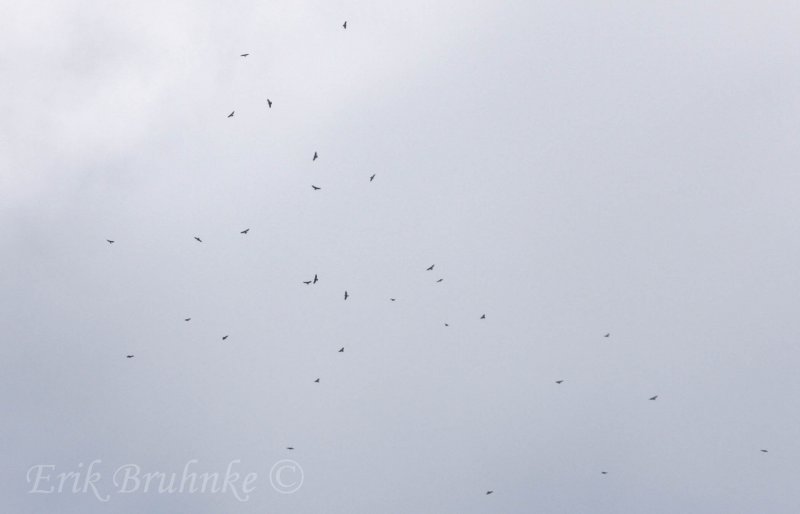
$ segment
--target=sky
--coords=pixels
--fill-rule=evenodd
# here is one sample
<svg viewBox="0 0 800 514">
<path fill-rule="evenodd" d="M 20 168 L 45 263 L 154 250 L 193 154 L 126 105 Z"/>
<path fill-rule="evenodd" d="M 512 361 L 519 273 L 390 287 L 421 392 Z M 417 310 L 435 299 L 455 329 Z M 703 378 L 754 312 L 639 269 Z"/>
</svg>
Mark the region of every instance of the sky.
<svg viewBox="0 0 800 514">
<path fill-rule="evenodd" d="M 800 184 L 800 6 L 793 2 L 377 1 L 0 1 L 0 291 L 1 511 L 19 513 L 460 513 L 794 513 L 799 511 L 800 232 L 797 201 Z M 248 495 L 239 479 L 224 491 L 163 491 L 118 487 L 125 469 L 179 475 L 189 466 L 199 473 L 255 475 Z M 58 473 L 78 473 L 80 488 L 56 490 Z"/>
</svg>

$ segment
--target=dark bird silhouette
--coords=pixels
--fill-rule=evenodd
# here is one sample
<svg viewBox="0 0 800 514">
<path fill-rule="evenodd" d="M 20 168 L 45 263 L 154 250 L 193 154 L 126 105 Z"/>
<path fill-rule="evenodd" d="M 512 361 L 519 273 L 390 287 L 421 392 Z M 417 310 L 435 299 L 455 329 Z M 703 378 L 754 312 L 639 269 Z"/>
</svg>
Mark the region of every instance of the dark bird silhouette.
<svg viewBox="0 0 800 514">
<path fill-rule="evenodd" d="M 272 106 L 272 101 L 269 99 L 267 99 L 268 104 L 268 108 L 271 108 Z"/>
<path fill-rule="evenodd" d="M 346 299 L 350 296 L 349 295 L 347 291 L 345 291 L 344 294 L 344 300 L 348 300 Z"/>
<path fill-rule="evenodd" d="M 315 150 L 312 160 L 312 162 L 316 160 L 317 160 L 318 156 L 317 152 Z"/>
<path fill-rule="evenodd" d="M 484 314 L 479 318 L 482 319 L 486 319 L 486 315 Z"/>
<path fill-rule="evenodd" d="M 492 490 L 490 490 L 486 492 L 486 495 L 490 495 L 493 494 L 494 491 Z"/>
<path fill-rule="evenodd" d="M 250 229 L 248 228 L 240 232 L 240 234 L 248 234 L 248 233 Z"/>
<path fill-rule="evenodd" d="M 285 449 L 289 450 L 293 450 L 296 448 L 292 447 L 288 447 Z"/>
<path fill-rule="evenodd" d="M 609 473 L 606 471 L 601 471 L 601 474 L 606 475 Z"/>
<path fill-rule="evenodd" d="M 564 380 L 559 380 L 555 381 L 556 384 L 560 384 L 564 382 Z"/>
<path fill-rule="evenodd" d="M 439 283 L 443 281 L 443 278 L 441 278 L 436 281 L 438 283 Z"/>
<path fill-rule="evenodd" d="M 322 188 L 317 186 L 313 185 L 312 186 L 311 185 L 312 189 L 316 190 L 320 190 Z"/>
<path fill-rule="evenodd" d="M 198 237 L 195 236 L 194 239 L 199 242 L 202 242 L 202 240 Z"/>
<path fill-rule="evenodd" d="M 229 118 L 234 116 L 235 111 L 232 111 L 227 117 Z"/>
<path fill-rule="evenodd" d="M 343 28 L 346 29 L 347 29 L 347 22 L 346 20 L 343 24 Z"/>
<path fill-rule="evenodd" d="M 610 337 L 610 333 L 606 333 L 603 337 L 607 338 Z"/>
<path fill-rule="evenodd" d="M 110 244 L 112 244 L 116 241 L 111 240 L 107 240 L 109 239 L 105 240 Z"/>
<path fill-rule="evenodd" d="M 313 280 L 313 283 L 317 283 L 318 281 L 318 276 L 316 273 Z"/>
<path fill-rule="evenodd" d="M 377 174 L 372 174 L 370 177 L 369 181 L 370 180 L 371 183 L 373 181 L 376 175 Z"/>
<path fill-rule="evenodd" d="M 449 324 L 448 323 L 444 323 L 445 328 L 446 327 L 449 327 Z"/>
<path fill-rule="evenodd" d="M 764 449 L 759 450 L 764 453 L 768 453 L 768 450 Z"/>
<path fill-rule="evenodd" d="M 313 282 L 311 281 L 303 281 L 304 284 L 309 285 Z"/>
<path fill-rule="evenodd" d="M 344 351 L 344 347 L 343 347 L 337 352 L 339 353 L 343 353 Z"/>
<path fill-rule="evenodd" d="M 243 53 L 245 54 L 241 54 L 241 57 L 246 57 L 250 54 L 248 53 Z"/>
<path fill-rule="evenodd" d="M 185 318 L 184 322 L 185 321 L 188 322 L 189 320 L 190 322 L 191 318 Z"/>
<path fill-rule="evenodd" d="M 649 398 L 649 400 L 654 401 L 658 398 L 658 395 L 656 395 L 654 396 Z"/>
<path fill-rule="evenodd" d="M 432 264 L 431 266 L 427 268 L 427 271 L 430 271 L 434 269 L 435 264 Z"/>
<path fill-rule="evenodd" d="M 317 383 L 320 383 L 320 378 L 318 378 L 313 382 Z"/>
<path fill-rule="evenodd" d="M 225 340 L 230 336 L 226 335 L 222 337 L 223 342 Z"/>
<path fill-rule="evenodd" d="M 125 355 L 127 356 L 125 357 L 129 359 L 134 357 L 134 355 Z"/>
<path fill-rule="evenodd" d="M 397 300 L 394 298 L 390 298 L 390 302 L 391 301 L 393 302 Z"/>
</svg>

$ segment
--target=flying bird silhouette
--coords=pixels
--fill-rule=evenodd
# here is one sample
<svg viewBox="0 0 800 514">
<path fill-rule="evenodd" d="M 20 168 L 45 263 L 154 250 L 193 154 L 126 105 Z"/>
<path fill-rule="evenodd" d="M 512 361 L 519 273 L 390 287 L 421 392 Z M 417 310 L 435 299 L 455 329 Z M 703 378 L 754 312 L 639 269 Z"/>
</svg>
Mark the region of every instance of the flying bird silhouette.
<svg viewBox="0 0 800 514">
<path fill-rule="evenodd" d="M 313 382 L 317 383 L 320 383 L 320 378 L 318 378 Z"/>
<path fill-rule="evenodd" d="M 445 328 L 446 327 L 449 327 L 449 324 L 448 323 L 444 323 Z"/>
<path fill-rule="evenodd" d="M 303 281 L 304 284 L 308 285 L 312 283 L 312 281 Z"/>
<path fill-rule="evenodd" d="M 317 283 L 318 281 L 318 277 L 316 273 L 314 276 L 313 283 Z"/>
<path fill-rule="evenodd" d="M 285 448 L 288 450 L 293 450 L 296 448 L 290 446 L 290 447 Z"/>
<path fill-rule="evenodd" d="M 229 118 L 234 116 L 235 111 L 232 111 L 227 117 Z"/>
<path fill-rule="evenodd" d="M 610 337 L 610 333 L 606 333 L 603 337 L 607 338 Z"/>
<path fill-rule="evenodd" d="M 601 474 L 606 475 L 609 473 L 606 471 L 601 471 Z"/>
<path fill-rule="evenodd" d="M 658 395 L 656 395 L 654 396 L 649 398 L 650 401 L 655 401 L 658 397 Z"/>
<path fill-rule="evenodd" d="M 312 189 L 316 190 L 320 190 L 322 188 L 317 186 L 313 185 L 312 186 L 311 185 Z"/>
<path fill-rule="evenodd" d="M 125 355 L 127 356 L 125 357 L 129 359 L 134 357 L 134 355 Z"/>
<path fill-rule="evenodd" d="M 390 302 L 391 301 L 393 302 L 397 300 L 394 298 L 390 298 Z"/>
<path fill-rule="evenodd" d="M 479 318 L 482 319 L 486 319 L 486 315 L 484 314 Z"/>
<path fill-rule="evenodd" d="M 312 162 L 316 160 L 317 160 L 318 156 L 317 152 L 315 150 L 312 160 Z"/>
<path fill-rule="evenodd" d="M 193 238 L 199 242 L 203 242 L 202 241 L 199 237 L 196 236 Z"/>
<path fill-rule="evenodd" d="M 226 335 L 222 337 L 223 342 L 225 340 L 230 336 Z"/>
<path fill-rule="evenodd" d="M 431 266 L 427 268 L 427 271 L 430 271 L 434 269 L 435 264 L 432 264 Z"/>
<path fill-rule="evenodd" d="M 439 283 L 443 281 L 443 278 L 441 278 L 436 281 L 438 283 Z"/>
<path fill-rule="evenodd" d="M 347 22 L 346 20 L 343 24 L 343 28 L 346 29 L 347 29 Z"/>
<path fill-rule="evenodd" d="M 345 291 L 344 294 L 344 300 L 348 300 L 346 299 L 350 296 L 349 295 L 347 291 Z"/>
<path fill-rule="evenodd" d="M 248 234 L 248 233 L 250 229 L 248 228 L 240 232 L 240 234 Z"/>
<path fill-rule="evenodd" d="M 109 239 L 105 240 L 110 244 L 112 244 L 116 241 L 111 240 L 107 240 Z"/>
<path fill-rule="evenodd" d="M 344 347 L 342 347 L 339 351 L 338 349 L 338 353 L 343 353 L 344 351 Z"/>
<path fill-rule="evenodd" d="M 245 53 L 240 55 L 242 57 L 246 57 L 250 54 L 249 53 Z"/>
<path fill-rule="evenodd" d="M 768 450 L 764 449 L 759 450 L 764 453 L 768 453 Z"/>
<path fill-rule="evenodd" d="M 556 384 L 560 384 L 564 382 L 564 380 L 559 380 L 555 381 Z"/>
<path fill-rule="evenodd" d="M 272 106 L 272 101 L 269 99 L 267 99 L 268 104 L 268 108 L 271 108 Z"/>
<path fill-rule="evenodd" d="M 190 322 L 191 318 L 185 318 L 184 322 L 185 321 L 188 322 L 189 320 Z"/>
<path fill-rule="evenodd" d="M 370 180 L 371 183 L 373 181 L 376 175 L 377 174 L 372 174 L 370 177 L 369 181 Z"/>
<path fill-rule="evenodd" d="M 494 491 L 492 490 L 490 490 L 486 492 L 486 495 L 490 495 L 493 494 Z"/>
</svg>

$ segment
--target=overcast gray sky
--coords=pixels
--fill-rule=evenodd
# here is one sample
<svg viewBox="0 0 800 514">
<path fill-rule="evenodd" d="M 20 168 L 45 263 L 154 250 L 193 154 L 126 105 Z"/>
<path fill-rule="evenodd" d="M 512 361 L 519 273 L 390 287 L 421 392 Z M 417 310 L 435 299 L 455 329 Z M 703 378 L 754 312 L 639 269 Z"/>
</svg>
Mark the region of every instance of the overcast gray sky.
<svg viewBox="0 0 800 514">
<path fill-rule="evenodd" d="M 0 266 L 2 511 L 18 513 L 492 513 L 795 513 L 800 511 L 799 364 L 800 6 L 795 2 L 285 1 L 0 1 Z M 145 472 L 179 473 L 194 459 L 197 472 L 224 472 L 230 461 L 258 477 L 247 502 L 228 494 L 117 493 L 111 478 L 118 467 L 135 463 Z M 80 470 L 96 459 L 105 504 L 90 493 L 33 494 L 26 476 L 34 465 L 54 465 L 55 473 Z M 304 483 L 291 495 L 270 486 L 270 468 L 283 458 L 302 466 Z"/>
</svg>

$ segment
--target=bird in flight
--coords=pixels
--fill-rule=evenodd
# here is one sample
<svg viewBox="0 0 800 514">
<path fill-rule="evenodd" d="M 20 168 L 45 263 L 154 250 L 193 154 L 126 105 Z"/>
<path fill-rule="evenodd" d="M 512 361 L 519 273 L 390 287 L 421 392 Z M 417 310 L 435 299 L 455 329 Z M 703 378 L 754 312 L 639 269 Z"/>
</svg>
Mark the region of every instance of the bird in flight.
<svg viewBox="0 0 800 514">
<path fill-rule="evenodd" d="M 246 234 L 244 235 L 248 234 L 248 233 L 250 229 L 248 228 L 240 232 L 240 234 Z"/>
<path fill-rule="evenodd" d="M 486 495 L 490 495 L 493 494 L 494 491 L 492 490 L 490 490 L 486 492 Z"/>
<path fill-rule="evenodd" d="M 347 22 L 346 20 L 343 24 L 343 28 L 346 29 L 347 29 Z"/>
<path fill-rule="evenodd" d="M 338 353 L 343 353 L 344 351 L 344 347 L 342 347 L 339 351 L 338 349 Z"/>
<path fill-rule="evenodd" d="M 608 338 L 610 337 L 610 333 L 606 333 L 603 337 Z"/>
<path fill-rule="evenodd" d="M 193 238 L 199 242 L 203 242 L 202 241 L 199 237 L 196 236 Z"/>
<path fill-rule="evenodd" d="M 313 283 L 317 283 L 318 281 L 318 277 L 316 273 L 313 280 Z"/>
<path fill-rule="evenodd" d="M 759 450 L 764 453 L 768 453 L 768 450 L 764 449 Z"/>
<path fill-rule="evenodd" d="M 229 118 L 234 116 L 235 111 L 232 111 L 227 117 Z"/>
<path fill-rule="evenodd" d="M 312 281 L 303 281 L 304 284 L 308 285 L 312 283 Z"/>
<path fill-rule="evenodd" d="M 344 294 L 344 300 L 348 300 L 346 299 L 350 296 L 349 295 L 347 291 L 345 291 Z"/>
<path fill-rule="evenodd" d="M 559 380 L 555 381 L 556 384 L 560 384 L 564 382 L 564 380 Z"/>
<path fill-rule="evenodd" d="M 288 450 L 294 450 L 294 447 L 290 447 L 292 446 L 285 448 Z"/>
<path fill-rule="evenodd" d="M 484 314 L 479 318 L 482 319 L 486 319 L 486 315 Z"/>
<path fill-rule="evenodd" d="M 127 356 L 125 357 L 129 359 L 134 357 L 134 355 L 125 355 Z"/>
<path fill-rule="evenodd" d="M 268 108 L 271 108 L 272 106 L 272 101 L 269 99 L 267 99 L 268 104 Z"/>
<path fill-rule="evenodd" d="M 185 321 L 188 322 L 189 320 L 190 322 L 191 318 L 185 318 L 184 322 Z"/>
<path fill-rule="evenodd" d="M 430 271 L 434 269 L 435 264 L 432 264 L 431 266 L 427 268 L 427 271 Z"/>
<path fill-rule="evenodd" d="M 397 300 L 394 298 L 390 298 L 390 302 L 391 301 L 393 302 Z"/>
<path fill-rule="evenodd" d="M 609 473 L 606 471 L 601 471 L 601 474 L 606 475 Z"/>
<path fill-rule="evenodd" d="M 312 162 L 316 160 L 317 160 L 318 156 L 317 152 L 315 150 L 312 160 Z"/>
<path fill-rule="evenodd" d="M 444 323 L 445 328 L 446 327 L 449 327 L 449 324 L 448 323 Z"/>
<path fill-rule="evenodd" d="M 372 174 L 370 177 L 369 181 L 370 180 L 371 183 L 373 181 L 376 175 L 377 174 Z"/>
<path fill-rule="evenodd" d="M 317 186 L 313 185 L 312 186 L 311 185 L 312 189 L 316 190 L 320 190 L 322 188 Z"/>
<path fill-rule="evenodd" d="M 226 335 L 222 337 L 223 342 L 225 340 L 230 336 Z"/>
<path fill-rule="evenodd" d="M 320 383 L 320 378 L 318 378 L 313 382 L 317 383 Z"/>
<path fill-rule="evenodd" d="M 109 239 L 105 240 L 110 244 L 112 244 L 116 241 L 111 240 L 107 240 Z"/>
<path fill-rule="evenodd" d="M 443 281 L 443 278 L 441 278 L 436 281 L 438 283 L 439 283 Z"/>
<path fill-rule="evenodd" d="M 245 53 L 240 55 L 241 57 L 245 57 L 249 56 L 249 53 Z"/>
<path fill-rule="evenodd" d="M 649 398 L 649 400 L 654 401 L 658 398 L 658 395 L 656 395 L 654 396 Z"/>
</svg>

